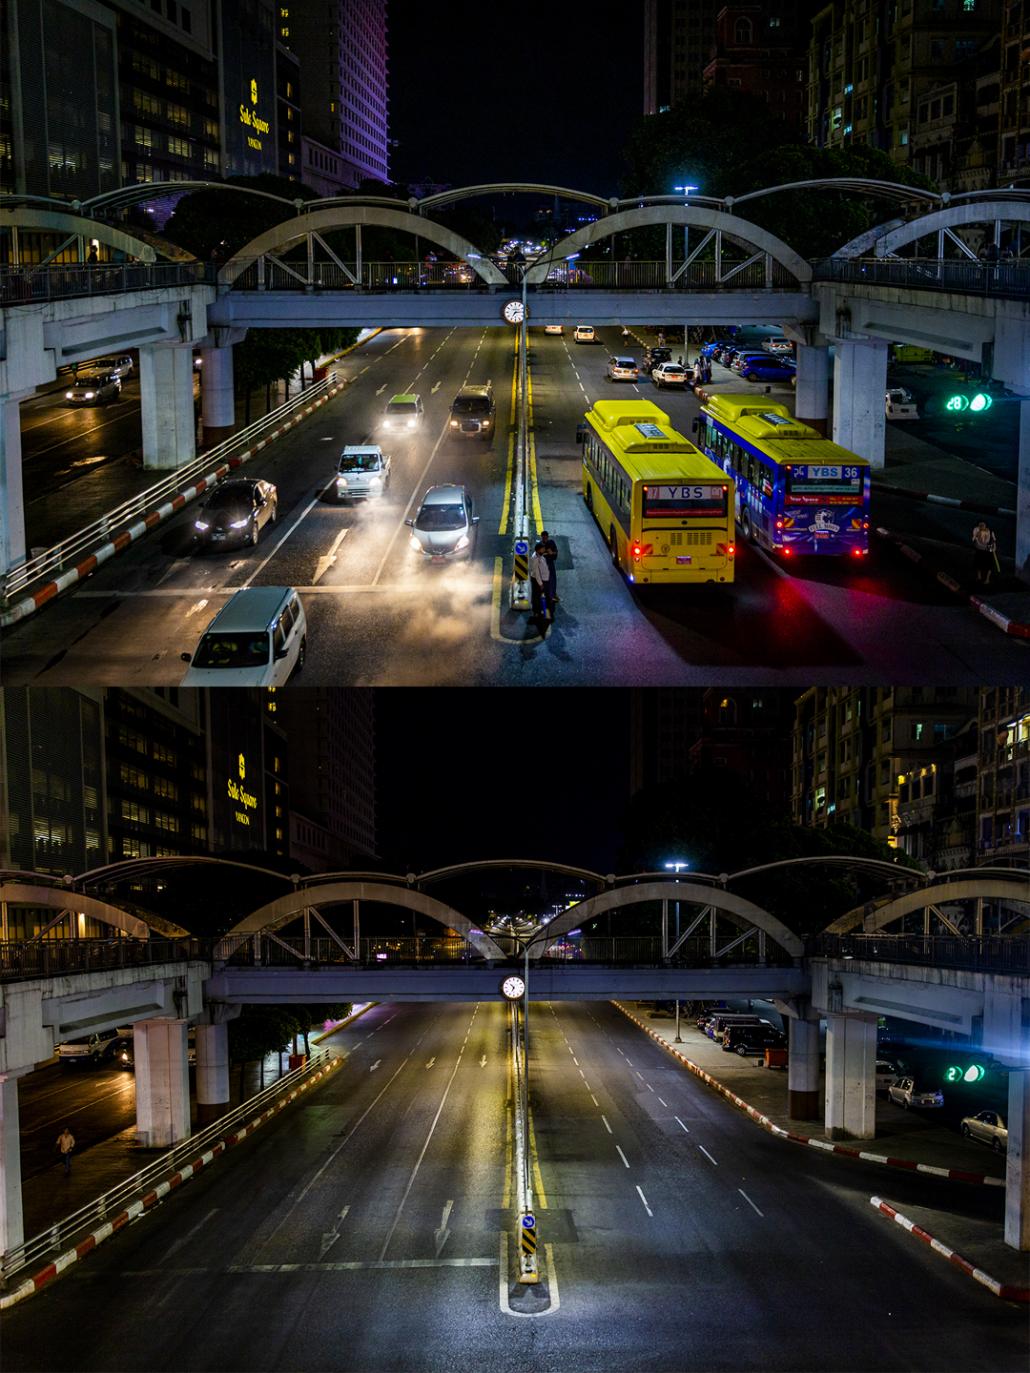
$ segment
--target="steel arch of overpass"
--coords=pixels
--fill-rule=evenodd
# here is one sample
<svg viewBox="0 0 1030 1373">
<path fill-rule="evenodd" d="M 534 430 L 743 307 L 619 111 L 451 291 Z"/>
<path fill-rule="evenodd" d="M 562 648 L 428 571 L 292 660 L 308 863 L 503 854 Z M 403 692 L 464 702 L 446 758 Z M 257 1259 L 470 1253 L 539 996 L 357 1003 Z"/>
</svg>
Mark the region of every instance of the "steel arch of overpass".
<svg viewBox="0 0 1030 1373">
<path fill-rule="evenodd" d="M 144 918 L 116 905 L 63 886 L 44 885 L 38 882 L 26 882 L 3 880 L 0 884 L 0 901 L 10 906 L 20 906 L 52 910 L 56 914 L 37 938 L 42 938 L 47 931 L 55 928 L 65 916 L 73 917 L 80 914 L 133 938 L 146 939 L 151 932 L 170 938 L 189 938 L 189 932 L 173 922 L 149 913 Z"/>
<path fill-rule="evenodd" d="M 933 910 L 941 905 L 987 900 L 1000 900 L 1030 906 L 1030 874 L 1025 870 L 1013 870 L 1005 877 L 996 870 L 990 875 L 968 876 L 958 873 L 950 880 L 934 881 L 917 889 L 854 909 L 831 923 L 825 930 L 825 934 L 846 934 L 857 930 L 867 934 L 879 931 L 914 912 Z M 936 917 L 949 928 L 949 932 L 958 935 L 962 933 L 937 909 Z"/>
<path fill-rule="evenodd" d="M 836 250 L 832 256 L 838 259 L 850 259 L 869 256 L 882 257 L 896 256 L 900 249 L 909 248 L 923 239 L 933 236 L 937 241 L 937 258 L 944 259 L 946 246 L 952 248 L 960 258 L 980 262 L 978 255 L 956 231 L 973 225 L 1030 224 L 1030 191 L 1026 191 L 1024 200 L 961 199 L 951 201 L 911 219 L 897 218 L 869 229 Z"/>
</svg>

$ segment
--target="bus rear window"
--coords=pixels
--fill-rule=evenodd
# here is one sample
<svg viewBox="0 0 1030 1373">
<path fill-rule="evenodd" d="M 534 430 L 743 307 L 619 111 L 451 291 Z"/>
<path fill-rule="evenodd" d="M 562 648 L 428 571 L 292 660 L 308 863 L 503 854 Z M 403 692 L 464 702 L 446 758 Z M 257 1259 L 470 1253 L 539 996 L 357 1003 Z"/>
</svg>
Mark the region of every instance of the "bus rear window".
<svg viewBox="0 0 1030 1373">
<path fill-rule="evenodd" d="M 786 498 L 789 504 L 816 504 L 836 501 L 849 503 L 861 500 L 863 489 L 863 469 L 856 466 L 834 464 L 830 465 L 803 465 L 790 468 L 786 473 L 787 485 Z"/>
<path fill-rule="evenodd" d="M 700 518 L 725 520 L 727 513 L 727 486 L 712 484 L 684 484 L 670 485 L 662 484 L 645 486 L 643 490 L 643 519 L 680 518 Z"/>
</svg>

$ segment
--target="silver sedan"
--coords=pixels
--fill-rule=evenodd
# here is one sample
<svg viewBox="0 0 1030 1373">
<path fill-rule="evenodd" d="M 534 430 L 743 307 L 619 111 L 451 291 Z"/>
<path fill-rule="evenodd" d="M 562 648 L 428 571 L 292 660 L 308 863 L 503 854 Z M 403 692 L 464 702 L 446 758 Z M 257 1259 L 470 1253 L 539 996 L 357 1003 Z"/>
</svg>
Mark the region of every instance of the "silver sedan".
<svg viewBox="0 0 1030 1373">
<path fill-rule="evenodd" d="M 961 1133 L 966 1137 L 973 1138 L 990 1145 L 997 1153 L 1006 1152 L 1008 1132 L 1004 1118 L 995 1111 L 985 1110 L 975 1115 L 963 1118 L 961 1125 Z"/>
</svg>

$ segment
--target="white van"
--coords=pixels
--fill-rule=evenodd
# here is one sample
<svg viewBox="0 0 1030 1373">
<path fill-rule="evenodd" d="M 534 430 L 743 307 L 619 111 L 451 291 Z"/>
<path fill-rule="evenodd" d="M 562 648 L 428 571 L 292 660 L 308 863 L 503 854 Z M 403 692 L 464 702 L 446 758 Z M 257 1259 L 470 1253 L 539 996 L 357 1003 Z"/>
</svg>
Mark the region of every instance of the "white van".
<svg viewBox="0 0 1030 1373">
<path fill-rule="evenodd" d="M 193 655 L 184 652 L 180 658 L 191 666 L 182 680 L 182 686 L 283 686 L 295 671 L 301 671 L 306 653 L 306 618 L 298 593 L 292 587 L 260 586 L 241 589 L 236 593 L 210 623 Z"/>
</svg>

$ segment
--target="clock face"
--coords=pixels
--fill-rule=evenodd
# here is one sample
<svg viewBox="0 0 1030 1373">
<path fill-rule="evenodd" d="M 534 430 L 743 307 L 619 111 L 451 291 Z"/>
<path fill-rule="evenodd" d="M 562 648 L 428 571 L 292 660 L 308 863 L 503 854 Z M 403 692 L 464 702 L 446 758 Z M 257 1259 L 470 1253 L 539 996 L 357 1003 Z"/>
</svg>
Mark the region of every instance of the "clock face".
<svg viewBox="0 0 1030 1373">
<path fill-rule="evenodd" d="M 517 1000 L 523 996 L 525 991 L 525 983 L 522 977 L 515 975 L 510 975 L 504 979 L 501 985 L 502 994 L 509 1000 Z"/>
<path fill-rule="evenodd" d="M 524 315 L 523 305 L 521 300 L 517 299 L 512 299 L 505 303 L 502 310 L 503 317 L 508 322 L 512 324 L 517 324 L 522 322 Z"/>
</svg>

